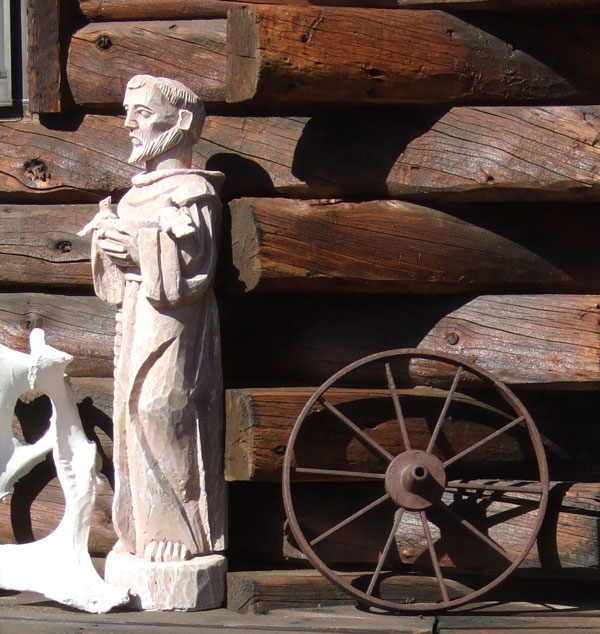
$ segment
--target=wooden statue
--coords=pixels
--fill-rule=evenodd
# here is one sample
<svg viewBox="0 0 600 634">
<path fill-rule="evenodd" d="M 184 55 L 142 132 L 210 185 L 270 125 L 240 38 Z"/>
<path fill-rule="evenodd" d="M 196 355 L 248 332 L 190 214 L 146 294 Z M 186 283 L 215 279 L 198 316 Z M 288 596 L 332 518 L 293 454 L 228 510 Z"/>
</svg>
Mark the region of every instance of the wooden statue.
<svg viewBox="0 0 600 634">
<path fill-rule="evenodd" d="M 145 163 L 146 170 L 132 179 L 133 185 L 112 212 L 108 198 L 100 204 L 100 211 L 82 233 L 93 231 L 92 262 L 95 290 L 99 297 L 118 306 L 115 347 L 114 433 L 115 491 L 113 521 L 119 540 L 107 560 L 106 577 L 112 584 L 130 587 L 143 609 L 206 609 L 222 603 L 226 561 L 219 553 L 225 549 L 225 487 L 222 472 L 222 387 L 218 317 L 213 285 L 216 264 L 221 205 L 215 190 L 222 183 L 222 173 L 191 169 L 192 147 L 199 137 L 205 117 L 203 102 L 180 82 L 140 74 L 128 82 L 124 101 L 126 124 L 133 147 L 130 163 Z"/>
</svg>

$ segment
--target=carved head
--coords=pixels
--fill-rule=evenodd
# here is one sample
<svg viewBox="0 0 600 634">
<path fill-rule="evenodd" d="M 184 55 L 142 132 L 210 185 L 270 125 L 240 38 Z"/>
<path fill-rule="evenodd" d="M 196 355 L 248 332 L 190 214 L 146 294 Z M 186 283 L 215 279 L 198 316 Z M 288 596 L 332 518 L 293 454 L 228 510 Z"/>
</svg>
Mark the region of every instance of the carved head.
<svg viewBox="0 0 600 634">
<path fill-rule="evenodd" d="M 132 152 L 129 158 L 129 163 L 137 163 L 150 160 L 185 141 L 191 145 L 199 139 L 205 118 L 204 103 L 190 90 L 178 81 L 147 75 L 135 75 L 127 84 L 124 101 L 126 113 L 125 126 L 129 131 L 133 146 Z"/>
</svg>

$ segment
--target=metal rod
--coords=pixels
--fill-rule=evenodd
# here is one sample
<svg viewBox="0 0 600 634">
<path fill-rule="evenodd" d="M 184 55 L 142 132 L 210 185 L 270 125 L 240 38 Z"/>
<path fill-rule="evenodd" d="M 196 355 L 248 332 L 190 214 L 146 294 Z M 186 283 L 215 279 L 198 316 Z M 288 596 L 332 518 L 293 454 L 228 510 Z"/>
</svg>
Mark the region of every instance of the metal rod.
<svg viewBox="0 0 600 634">
<path fill-rule="evenodd" d="M 462 366 L 459 366 L 456 373 L 452 384 L 437 421 L 428 445 L 426 452 L 431 454 L 449 407 L 457 387 L 463 370 Z"/>
<path fill-rule="evenodd" d="M 478 484 L 466 482 L 457 482 L 451 481 L 446 484 L 446 488 L 467 489 L 472 489 L 490 491 L 525 493 L 542 494 L 542 488 L 538 486 L 532 489 L 530 484 L 521 487 L 513 485 L 493 484 Z"/>
<path fill-rule="evenodd" d="M 410 441 L 408 435 L 405 419 L 403 414 L 396 387 L 389 363 L 385 364 L 386 375 L 390 392 L 394 405 L 405 449 L 408 452 L 411 448 Z"/>
<path fill-rule="evenodd" d="M 448 593 L 441 571 L 436 552 L 425 511 L 421 510 L 420 515 L 426 539 L 431 560 L 441 593 L 443 602 L 447 602 L 450 600 Z"/>
<path fill-rule="evenodd" d="M 483 533 L 467 520 L 458 514 L 456 511 L 440 500 L 437 504 L 437 507 L 441 509 L 449 515 L 456 521 L 490 547 L 505 559 L 510 562 L 512 561 L 504 549 L 499 544 Z"/>
<path fill-rule="evenodd" d="M 295 467 L 294 469 L 295 473 L 301 473 L 332 476 L 349 477 L 353 477 L 363 479 L 368 479 L 385 480 L 385 473 L 374 473 L 360 472 L 337 470 L 315 468 Z"/>
<path fill-rule="evenodd" d="M 455 455 L 455 456 L 444 462 L 444 467 L 446 468 L 461 458 L 485 444 L 513 427 L 524 420 L 525 416 L 523 415 L 516 419 L 479 441 L 470 447 Z"/>
<path fill-rule="evenodd" d="M 310 542 L 310 546 L 313 546 L 328 537 L 332 534 L 366 513 L 380 504 L 389 499 L 390 495 L 386 493 L 376 500 L 353 514 L 337 524 Z"/>
<path fill-rule="evenodd" d="M 322 405 L 354 431 L 357 435 L 377 453 L 388 461 L 393 460 L 394 456 L 391 454 L 378 443 L 370 437 L 363 431 L 359 427 L 328 401 L 322 397 L 319 400 Z"/>
<path fill-rule="evenodd" d="M 405 508 L 400 508 L 396 515 L 394 522 L 379 560 L 366 592 L 367 595 L 371 595 L 381 572 L 384 562 L 388 555 L 390 548 L 403 516 Z"/>
</svg>

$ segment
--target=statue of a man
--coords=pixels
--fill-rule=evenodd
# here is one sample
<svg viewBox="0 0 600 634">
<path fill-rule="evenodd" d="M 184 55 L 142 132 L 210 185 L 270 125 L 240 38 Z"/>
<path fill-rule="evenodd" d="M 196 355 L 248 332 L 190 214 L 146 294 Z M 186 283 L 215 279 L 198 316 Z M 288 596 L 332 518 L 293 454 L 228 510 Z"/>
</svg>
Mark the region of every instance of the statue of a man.
<svg viewBox="0 0 600 634">
<path fill-rule="evenodd" d="M 222 385 L 217 307 L 213 290 L 221 207 L 214 188 L 221 185 L 223 174 L 191 169 L 193 144 L 198 140 L 205 118 L 203 102 L 181 82 L 140 74 L 129 81 L 124 98 L 125 122 L 133 147 L 129 162 L 145 164 L 146 171 L 132 178 L 133 187 L 121 198 L 115 215 L 105 201 L 93 222 L 92 263 L 95 290 L 99 297 L 118 306 L 115 348 L 114 433 L 115 492 L 112 519 L 119 539 L 113 553 L 124 553 L 151 562 L 185 562 L 199 555 L 212 555 L 225 549 L 225 488 L 222 472 Z M 150 609 L 160 609 L 164 605 L 149 601 Z"/>
</svg>

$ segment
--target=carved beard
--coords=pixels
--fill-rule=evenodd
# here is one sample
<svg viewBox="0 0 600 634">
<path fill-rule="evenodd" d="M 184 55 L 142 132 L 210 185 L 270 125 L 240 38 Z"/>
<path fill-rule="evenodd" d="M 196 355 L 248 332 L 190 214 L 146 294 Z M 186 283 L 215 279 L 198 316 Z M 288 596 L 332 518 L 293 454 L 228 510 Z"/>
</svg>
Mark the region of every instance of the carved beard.
<svg viewBox="0 0 600 634">
<path fill-rule="evenodd" d="M 148 142 L 141 137 L 142 145 L 137 146 L 133 146 L 131 154 L 128 160 L 129 163 L 141 163 L 152 159 L 167 151 L 181 142 L 187 131 L 174 126 L 162 133 L 152 141 Z"/>
</svg>

